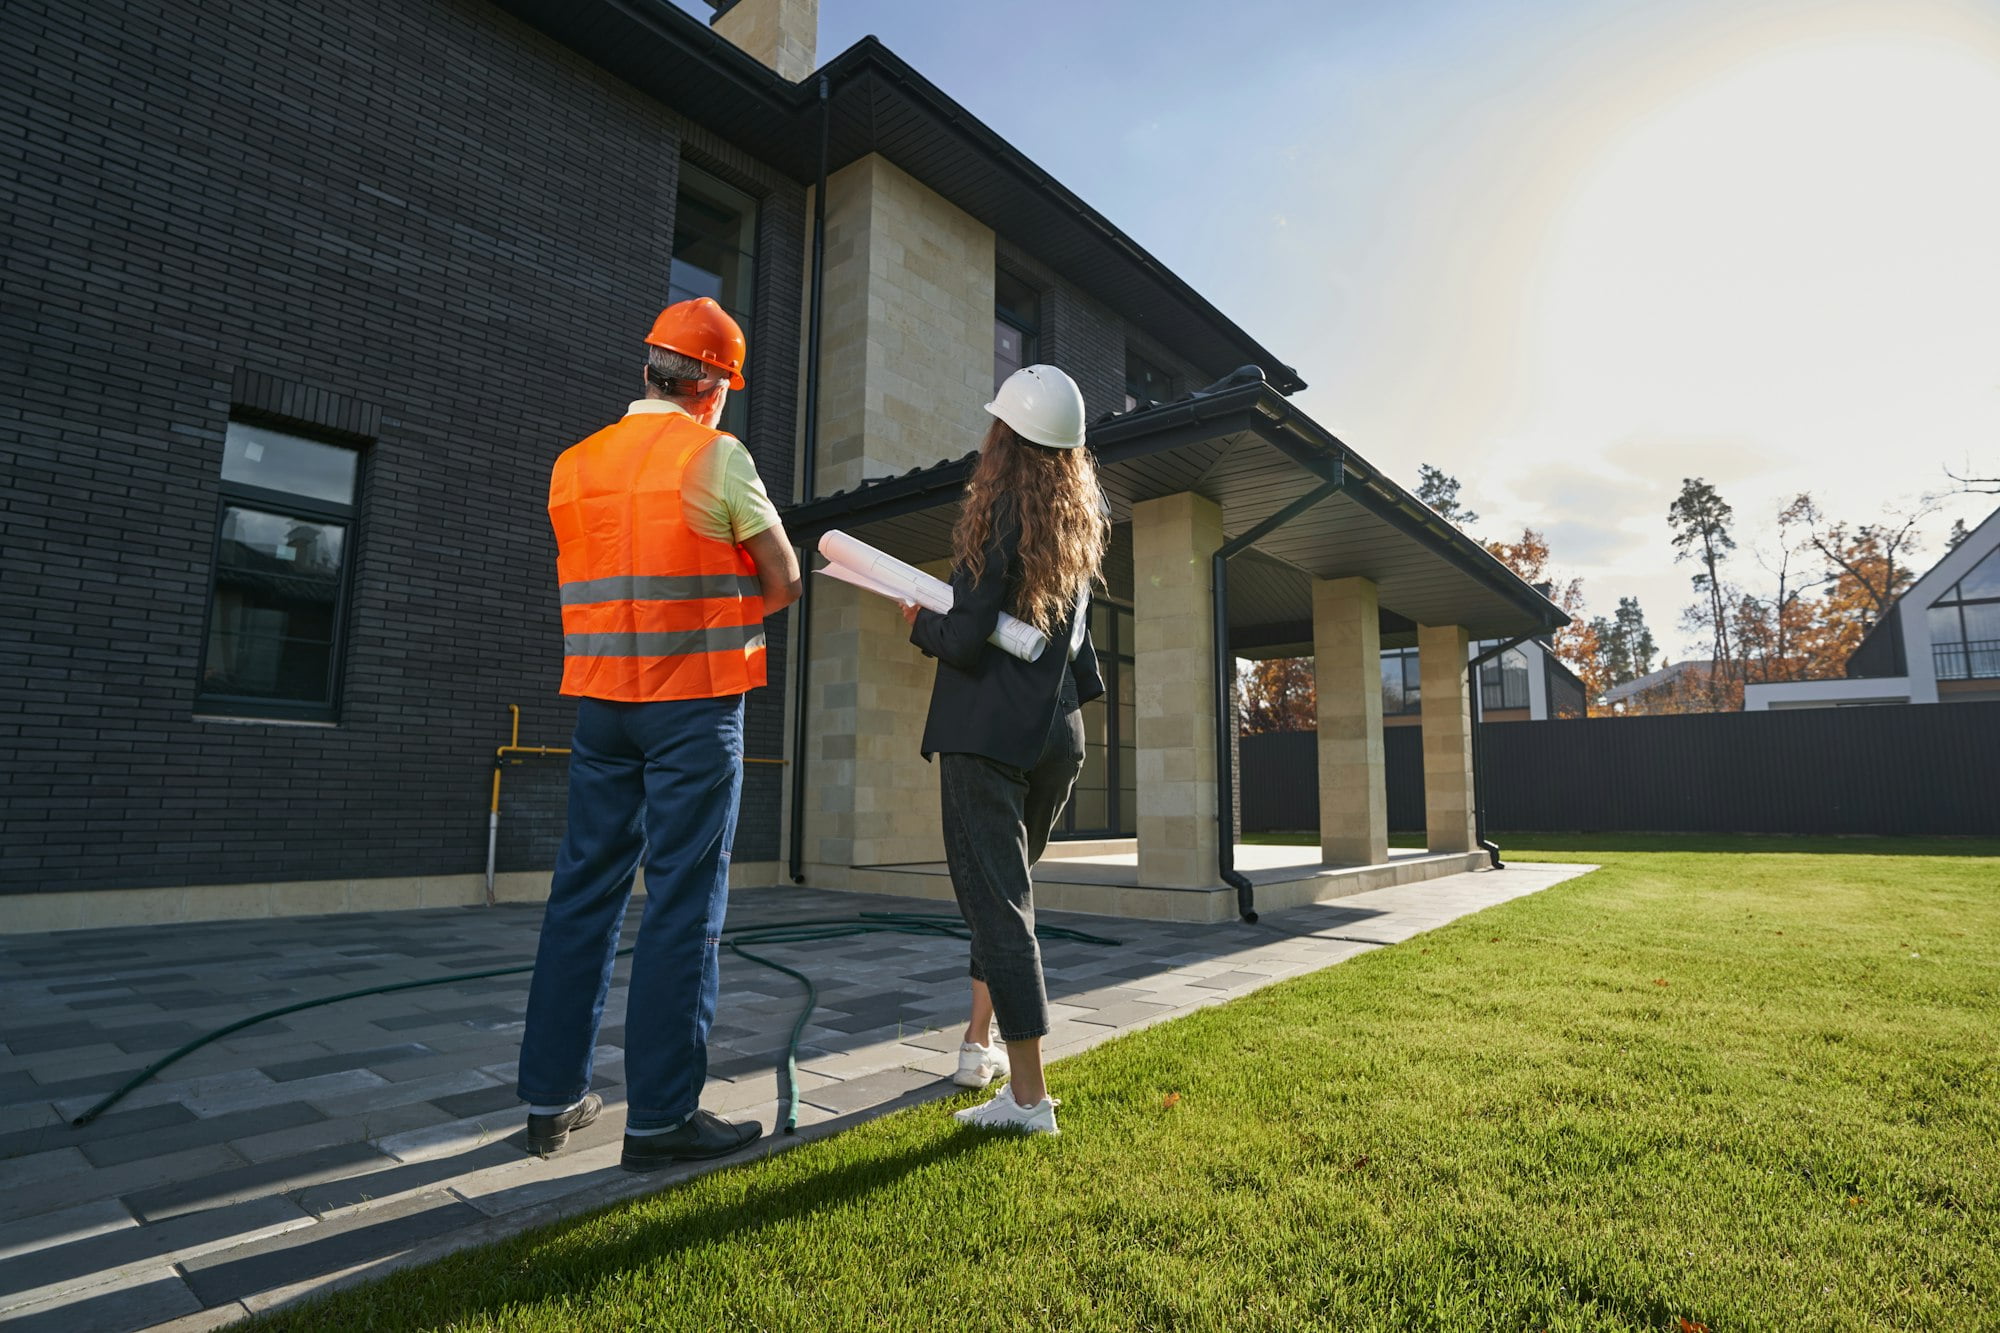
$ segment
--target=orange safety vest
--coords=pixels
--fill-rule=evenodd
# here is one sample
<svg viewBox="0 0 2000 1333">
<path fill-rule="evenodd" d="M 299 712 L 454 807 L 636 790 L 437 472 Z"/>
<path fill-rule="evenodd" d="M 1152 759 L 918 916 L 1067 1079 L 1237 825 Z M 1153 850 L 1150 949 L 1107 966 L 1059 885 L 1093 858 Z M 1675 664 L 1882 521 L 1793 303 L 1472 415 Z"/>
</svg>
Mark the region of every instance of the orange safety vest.
<svg viewBox="0 0 2000 1333">
<path fill-rule="evenodd" d="M 688 464 L 722 434 L 678 412 L 630 415 L 563 452 L 552 472 L 548 507 L 557 542 L 565 652 L 562 694 L 625 702 L 714 698 L 743 693 L 766 683 L 764 608 L 754 563 L 741 546 L 696 534 L 682 517 L 681 486 Z"/>
</svg>

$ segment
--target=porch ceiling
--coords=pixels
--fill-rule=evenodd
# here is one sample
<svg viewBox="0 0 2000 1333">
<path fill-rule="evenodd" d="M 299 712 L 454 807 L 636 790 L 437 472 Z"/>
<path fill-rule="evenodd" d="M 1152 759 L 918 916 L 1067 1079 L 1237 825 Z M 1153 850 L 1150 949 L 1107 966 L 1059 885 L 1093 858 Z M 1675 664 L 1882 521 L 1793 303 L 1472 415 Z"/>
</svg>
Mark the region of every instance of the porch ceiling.
<svg viewBox="0 0 2000 1333">
<path fill-rule="evenodd" d="M 1340 488 L 1236 557 L 1230 563 L 1231 646 L 1247 657 L 1311 650 L 1311 578 L 1367 577 L 1378 583 L 1386 647 L 1413 641 L 1415 624 L 1462 624 L 1477 638 L 1548 632 L 1566 623 L 1562 611 L 1267 386 L 1258 383 L 1112 418 L 1091 428 L 1091 441 L 1115 523 L 1128 523 L 1136 503 L 1188 490 L 1203 495 L 1221 507 L 1225 535 L 1233 538 L 1332 480 Z M 908 561 L 934 560 L 947 553 L 958 500 L 973 461 L 970 455 L 793 507 L 784 519 L 795 540 L 812 547 L 827 529 L 840 527 Z"/>
</svg>

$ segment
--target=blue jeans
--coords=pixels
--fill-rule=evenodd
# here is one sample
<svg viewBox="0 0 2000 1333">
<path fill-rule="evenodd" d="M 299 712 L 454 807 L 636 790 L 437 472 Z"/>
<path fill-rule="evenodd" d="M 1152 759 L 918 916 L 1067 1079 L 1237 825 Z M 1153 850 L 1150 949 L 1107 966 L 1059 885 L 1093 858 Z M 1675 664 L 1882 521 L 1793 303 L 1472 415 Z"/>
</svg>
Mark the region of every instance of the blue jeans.
<svg viewBox="0 0 2000 1333">
<path fill-rule="evenodd" d="M 569 1104 L 585 1095 L 622 924 L 638 866 L 645 865 L 647 894 L 632 963 L 625 1045 L 629 1128 L 672 1128 L 697 1110 L 707 1071 L 707 1043 L 715 1009 L 728 868 L 737 819 L 742 771 L 743 695 L 713 699 L 632 704 L 584 699 L 579 705 L 570 765 L 567 833 L 556 863 L 533 975 L 519 1067 L 518 1095 L 529 1104 Z"/>
</svg>

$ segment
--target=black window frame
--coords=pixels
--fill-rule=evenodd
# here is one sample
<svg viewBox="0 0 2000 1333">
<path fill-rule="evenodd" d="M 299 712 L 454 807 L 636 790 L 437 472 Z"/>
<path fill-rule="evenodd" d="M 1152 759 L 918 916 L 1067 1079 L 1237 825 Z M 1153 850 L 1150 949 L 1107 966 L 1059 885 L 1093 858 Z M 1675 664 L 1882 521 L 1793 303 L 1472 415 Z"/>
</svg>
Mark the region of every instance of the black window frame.
<svg viewBox="0 0 2000 1333">
<path fill-rule="evenodd" d="M 1480 665 L 1478 673 L 1482 713 L 1515 709 L 1532 710 L 1533 696 L 1530 679 L 1534 664 L 1530 661 L 1525 645 L 1517 645 Z M 1521 667 L 1516 674 L 1520 688 L 1519 702 L 1509 701 L 1507 694 L 1510 678 L 1504 666 L 1510 656 L 1518 658 Z M 1474 645 L 1476 651 L 1483 652 L 1499 645 L 1500 640 L 1479 640 Z"/>
<path fill-rule="evenodd" d="M 1173 375 L 1146 357 L 1128 348 L 1125 357 L 1124 384 L 1124 410 L 1128 412 L 1140 410 L 1172 401 L 1174 394 L 1175 379 Z M 1135 367 L 1151 372 L 1160 385 L 1162 397 L 1141 399 L 1135 390 L 1140 378 L 1135 372 Z"/>
<path fill-rule="evenodd" d="M 355 455 L 354 502 L 346 505 L 221 478 L 219 462 L 217 500 L 214 513 L 203 616 L 196 665 L 192 714 L 204 718 L 232 718 L 336 724 L 340 722 L 355 573 L 361 544 L 361 499 L 366 483 L 370 452 L 365 441 L 258 413 L 232 415 L 230 424 L 242 424 L 352 451 Z M 343 529 L 343 551 L 336 583 L 325 703 L 211 692 L 203 687 L 213 629 L 225 518 L 231 507 L 249 508 L 305 522 L 340 525 Z"/>
<path fill-rule="evenodd" d="M 1016 369 L 1039 363 L 1041 358 L 1040 348 L 1043 292 L 1025 279 L 1003 267 L 996 266 L 994 298 L 995 343 L 995 390 L 1007 378 L 999 372 L 999 353 L 998 336 L 999 326 L 1006 325 L 1020 335 L 1022 344 L 1021 359 Z M 1003 286 L 1008 283 L 1014 284 L 1033 299 L 1033 310 L 1026 311 L 1003 302 Z"/>
<path fill-rule="evenodd" d="M 1402 665 L 1402 698 L 1405 704 L 1394 711 L 1390 710 L 1384 701 L 1383 718 L 1421 716 L 1422 710 L 1421 687 L 1421 673 L 1418 651 L 1414 648 L 1394 648 L 1381 650 L 1380 656 L 1383 661 L 1398 659 Z M 1413 696 L 1416 700 L 1413 705 L 1409 702 Z"/>
<path fill-rule="evenodd" d="M 1110 634 L 1102 641 L 1093 633 L 1093 645 L 1106 691 L 1102 701 L 1106 713 L 1105 748 L 1106 823 L 1100 826 L 1077 827 L 1078 805 L 1073 794 L 1050 837 L 1054 842 L 1131 837 L 1136 834 L 1136 818 L 1133 829 L 1124 829 L 1121 815 L 1124 774 L 1122 752 L 1124 740 L 1118 705 L 1120 678 L 1129 672 L 1136 676 L 1136 645 L 1125 645 L 1119 632 L 1120 616 L 1133 617 L 1134 606 L 1107 598 L 1092 598 L 1092 607 L 1104 607 Z M 1136 689 L 1136 679 L 1125 681 L 1128 691 Z"/>
<path fill-rule="evenodd" d="M 760 244 L 765 198 L 711 168 L 684 155 L 680 160 L 675 183 L 675 233 L 668 250 L 667 299 L 669 304 L 707 294 L 676 284 L 674 256 L 679 244 L 682 195 L 709 193 L 709 204 L 726 208 L 744 207 L 742 231 L 748 238 L 749 250 L 738 246 L 736 252 L 745 259 L 748 275 L 741 305 L 718 301 L 744 331 L 747 345 L 744 369 L 745 389 L 731 392 L 720 427 L 742 441 L 749 428 L 750 392 L 755 381 L 752 371 L 757 345 L 755 311 L 763 275 Z"/>
<path fill-rule="evenodd" d="M 1966 607 L 2000 605 L 2000 597 L 1965 597 L 1962 592 L 1964 581 L 1963 577 L 1930 604 L 1926 611 L 1952 611 L 1958 623 L 1957 643 L 1940 643 L 1932 634 L 1931 647 L 1934 680 L 1941 681 L 1974 681 L 2000 679 L 2000 639 L 1972 639 L 1965 613 Z M 1999 547 L 1979 559 L 1966 577 L 2000 554 Z M 1946 663 L 1954 661 L 1957 669 L 1948 671 Z"/>
</svg>

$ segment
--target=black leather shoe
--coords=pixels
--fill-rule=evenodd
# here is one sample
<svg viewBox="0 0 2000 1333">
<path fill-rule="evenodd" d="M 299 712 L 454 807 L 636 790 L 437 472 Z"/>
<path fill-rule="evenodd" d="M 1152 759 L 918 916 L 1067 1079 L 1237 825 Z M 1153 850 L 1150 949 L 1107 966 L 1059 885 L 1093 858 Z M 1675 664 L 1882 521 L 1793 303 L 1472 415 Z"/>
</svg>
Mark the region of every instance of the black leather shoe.
<svg viewBox="0 0 2000 1333">
<path fill-rule="evenodd" d="M 584 1128 L 595 1122 L 603 1107 L 602 1097 L 589 1092 L 577 1105 L 562 1113 L 551 1115 L 529 1114 L 527 1122 L 526 1148 L 529 1153 L 540 1156 L 547 1156 L 559 1150 L 565 1145 L 571 1130 Z"/>
<path fill-rule="evenodd" d="M 722 1157 L 749 1145 L 762 1135 L 762 1125 L 756 1121 L 729 1122 L 705 1110 L 697 1110 L 689 1120 L 671 1131 L 659 1134 L 636 1136 L 629 1133 L 624 1138 L 622 1165 L 626 1170 L 638 1172 L 657 1170 L 685 1161 Z"/>
</svg>

